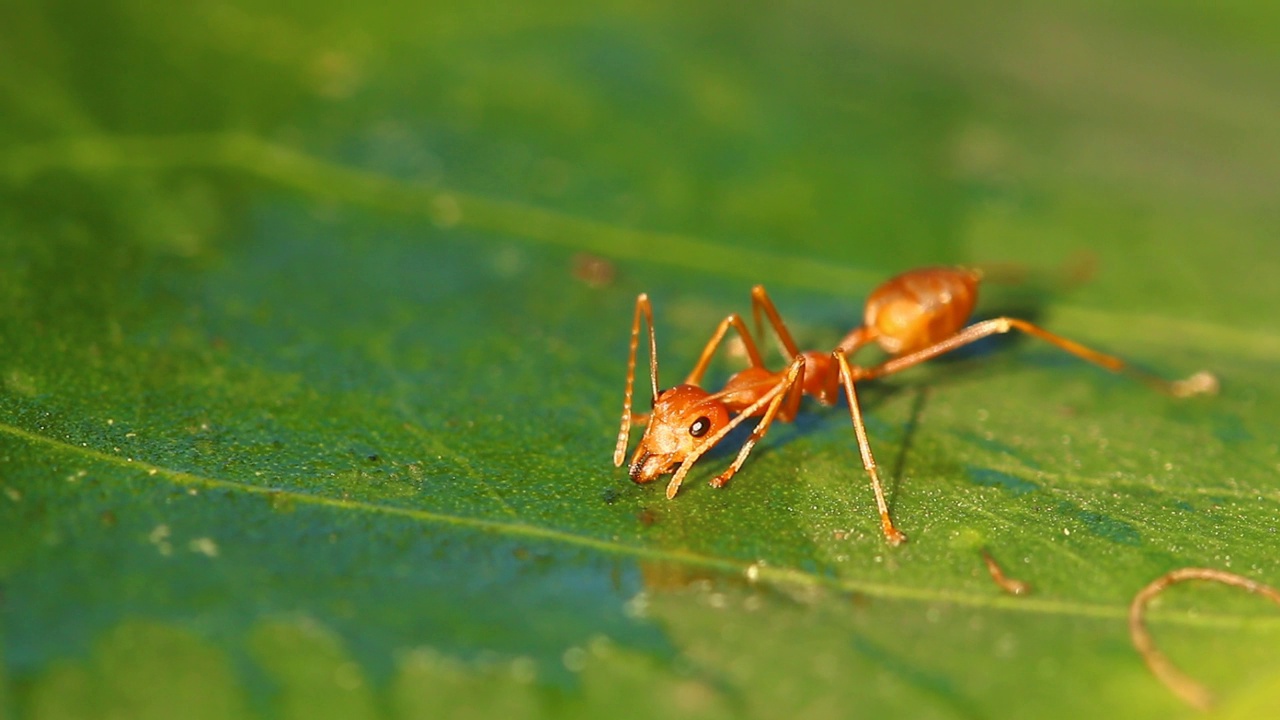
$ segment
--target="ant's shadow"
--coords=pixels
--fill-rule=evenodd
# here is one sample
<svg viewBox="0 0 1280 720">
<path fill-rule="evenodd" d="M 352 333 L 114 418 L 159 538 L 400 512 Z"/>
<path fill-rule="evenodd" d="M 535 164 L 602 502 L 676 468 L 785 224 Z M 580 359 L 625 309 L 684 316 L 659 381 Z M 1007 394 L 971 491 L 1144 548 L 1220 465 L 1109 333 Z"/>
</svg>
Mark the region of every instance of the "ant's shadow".
<svg viewBox="0 0 1280 720">
<path fill-rule="evenodd" d="M 882 455 L 877 464 L 889 470 L 889 475 L 883 478 L 888 501 L 892 504 L 912 450 L 919 423 L 932 389 L 963 381 L 981 368 L 989 358 L 1031 339 L 1021 332 L 1011 332 L 982 338 L 924 363 L 927 367 L 946 367 L 945 371 L 931 373 L 926 384 L 902 381 L 896 377 L 865 381 L 857 386 L 858 400 L 874 452 L 877 444 L 876 435 L 884 437 L 886 425 L 876 420 L 875 411 L 879 406 L 903 392 L 914 393 L 907 421 L 899 436 L 897 451 L 888 464 Z M 807 397 L 790 427 L 775 420 L 766 439 L 761 441 L 752 454 L 758 457 L 765 457 L 799 438 L 826 431 L 835 423 L 843 422 L 850 434 L 851 464 L 861 465 L 846 399 L 841 389 L 839 401 L 833 406 L 824 406 Z M 748 420 L 737 427 L 705 455 L 701 462 L 725 460 L 735 456 L 759 422 Z M 1018 318 L 1037 325 L 1042 314 L 1035 307 L 1020 306 L 997 308 L 972 319 L 971 323 L 1003 316 Z M 883 361 L 887 356 L 872 358 L 872 363 Z"/>
</svg>

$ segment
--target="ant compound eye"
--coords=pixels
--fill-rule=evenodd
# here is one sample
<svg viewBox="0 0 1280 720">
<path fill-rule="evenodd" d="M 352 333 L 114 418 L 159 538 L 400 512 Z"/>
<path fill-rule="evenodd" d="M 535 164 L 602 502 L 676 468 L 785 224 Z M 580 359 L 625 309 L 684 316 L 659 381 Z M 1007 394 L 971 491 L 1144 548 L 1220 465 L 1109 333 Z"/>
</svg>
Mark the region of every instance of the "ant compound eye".
<svg viewBox="0 0 1280 720">
<path fill-rule="evenodd" d="M 707 433 L 711 425 L 709 418 L 703 416 L 696 419 L 689 429 L 690 435 L 696 438 L 701 437 Z"/>
</svg>

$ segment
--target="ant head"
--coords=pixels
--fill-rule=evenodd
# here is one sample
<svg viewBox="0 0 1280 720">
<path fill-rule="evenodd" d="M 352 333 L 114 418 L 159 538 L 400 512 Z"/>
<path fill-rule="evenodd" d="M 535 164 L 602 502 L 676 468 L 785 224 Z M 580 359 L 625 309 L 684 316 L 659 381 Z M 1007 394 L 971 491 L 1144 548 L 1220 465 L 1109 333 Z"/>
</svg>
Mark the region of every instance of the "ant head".
<svg viewBox="0 0 1280 720">
<path fill-rule="evenodd" d="M 729 423 L 731 415 L 725 405 L 702 388 L 691 385 L 679 385 L 657 394 L 644 434 L 634 455 L 629 470 L 630 478 L 637 483 L 647 483 L 673 471 L 705 441 Z"/>
</svg>

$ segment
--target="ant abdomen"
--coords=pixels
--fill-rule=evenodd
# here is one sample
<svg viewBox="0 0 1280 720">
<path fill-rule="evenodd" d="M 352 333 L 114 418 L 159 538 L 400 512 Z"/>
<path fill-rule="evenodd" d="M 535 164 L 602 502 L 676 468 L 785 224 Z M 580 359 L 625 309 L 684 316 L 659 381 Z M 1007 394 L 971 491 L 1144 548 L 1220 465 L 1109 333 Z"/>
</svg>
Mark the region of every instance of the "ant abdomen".
<svg viewBox="0 0 1280 720">
<path fill-rule="evenodd" d="M 908 353 L 927 347 L 951 336 L 964 327 L 975 306 L 981 274 L 975 270 L 939 267 L 913 270 L 894 277 L 874 290 L 867 300 L 864 321 L 871 337 L 889 354 L 896 355 Z"/>
</svg>

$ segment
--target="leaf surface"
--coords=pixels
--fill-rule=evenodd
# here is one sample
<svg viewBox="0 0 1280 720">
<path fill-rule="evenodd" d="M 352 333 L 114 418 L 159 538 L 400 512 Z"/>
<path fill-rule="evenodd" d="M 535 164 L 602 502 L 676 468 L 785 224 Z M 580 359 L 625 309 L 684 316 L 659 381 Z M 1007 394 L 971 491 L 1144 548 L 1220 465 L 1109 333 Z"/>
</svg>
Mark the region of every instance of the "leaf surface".
<svg viewBox="0 0 1280 720">
<path fill-rule="evenodd" d="M 89 6 L 17 2 L 0 57 L 0 639 L 0 712 L 22 717 L 685 717 L 1074 717 L 1099 710 L 1131 718 L 1190 714 L 1141 664 L 1124 625 L 1130 597 L 1172 567 L 1206 565 L 1280 582 L 1279 338 L 1275 330 L 1277 101 L 1275 48 L 1256 40 L 1263 9 L 1207 20 L 1186 7 L 1148 28 L 1144 6 L 947 9 L 913 2 L 882 11 L 806 2 L 775 6 L 565 3 L 548 8 L 394 3 L 374 9 L 199 3 L 179 14 L 118 1 Z M 957 263 L 990 268 L 980 315 L 1016 314 L 1173 379 L 1207 368 L 1223 380 L 1220 396 L 1174 400 L 1026 338 L 997 338 L 859 390 L 896 521 L 911 542 L 885 546 L 845 408 L 808 405 L 795 424 L 777 425 L 726 489 L 706 486 L 735 453 L 728 445 L 704 458 L 674 501 L 610 464 L 635 295 L 653 297 L 664 386 L 682 378 L 720 318 L 748 310 L 751 284 L 765 283 L 802 345 L 827 348 L 860 318 L 862 300 L 882 280 L 908 267 Z M 1248 716 L 1278 703 L 1280 617 L 1262 601 L 1224 588 L 1180 586 L 1152 605 L 1151 630 L 1171 659 L 1219 693 L 1223 715 Z M 1003 595 L 983 566 L 984 548 L 1032 593 Z M 742 360 L 715 363 L 709 381 L 722 382 Z"/>
</svg>

